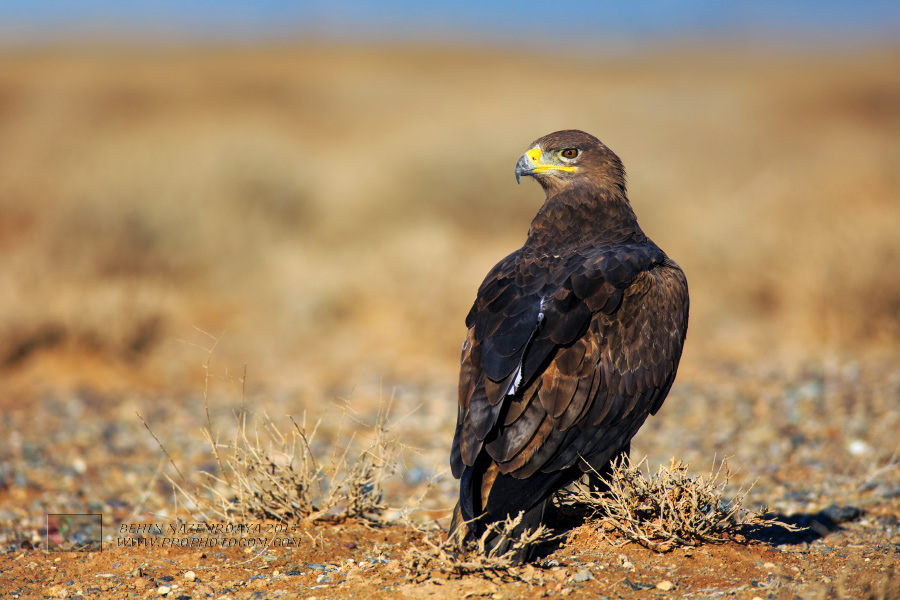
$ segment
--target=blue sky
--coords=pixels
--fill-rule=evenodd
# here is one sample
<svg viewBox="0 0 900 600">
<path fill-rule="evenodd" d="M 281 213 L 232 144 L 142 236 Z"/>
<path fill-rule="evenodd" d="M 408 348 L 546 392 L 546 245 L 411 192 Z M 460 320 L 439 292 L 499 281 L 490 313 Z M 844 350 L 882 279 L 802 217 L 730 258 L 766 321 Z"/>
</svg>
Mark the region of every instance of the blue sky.
<svg viewBox="0 0 900 600">
<path fill-rule="evenodd" d="M 461 39 L 492 41 L 562 40 L 582 43 L 677 38 L 765 38 L 820 41 L 873 38 L 880 40 L 900 40 L 900 1 L 871 0 L 858 2 L 823 0 L 728 2 L 719 0 L 616 2 L 505 0 L 490 2 L 465 0 L 431 3 L 420 0 L 290 2 L 283 0 L 238 1 L 234 0 L 32 0 L 0 0 L 0 40 L 73 35 L 106 35 L 157 34 L 193 38 L 264 38 L 269 36 L 389 39 Z"/>
</svg>

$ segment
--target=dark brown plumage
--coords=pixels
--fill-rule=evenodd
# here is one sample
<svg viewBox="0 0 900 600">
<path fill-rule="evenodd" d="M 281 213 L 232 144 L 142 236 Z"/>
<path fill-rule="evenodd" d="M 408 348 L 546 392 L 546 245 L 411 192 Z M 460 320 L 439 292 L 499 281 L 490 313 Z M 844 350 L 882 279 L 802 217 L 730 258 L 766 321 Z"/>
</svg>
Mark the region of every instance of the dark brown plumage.
<svg viewBox="0 0 900 600">
<path fill-rule="evenodd" d="M 488 524 L 525 511 L 521 529 L 536 527 L 542 520 L 544 504 L 553 493 L 591 470 L 601 472 L 613 458 L 628 451 L 632 439 L 649 414 L 656 414 L 671 387 L 681 355 L 688 319 L 688 290 L 683 271 L 642 232 L 627 198 L 624 170 L 618 157 L 597 139 L 581 131 L 567 129 L 538 139 L 516 165 L 516 177 L 534 176 L 546 192 L 545 202 L 532 222 L 525 245 L 499 262 L 487 275 L 465 322 L 468 330 L 461 357 L 458 418 L 450 459 L 453 475 L 460 479 L 460 498 L 450 530 L 461 537 L 480 536 Z"/>
</svg>

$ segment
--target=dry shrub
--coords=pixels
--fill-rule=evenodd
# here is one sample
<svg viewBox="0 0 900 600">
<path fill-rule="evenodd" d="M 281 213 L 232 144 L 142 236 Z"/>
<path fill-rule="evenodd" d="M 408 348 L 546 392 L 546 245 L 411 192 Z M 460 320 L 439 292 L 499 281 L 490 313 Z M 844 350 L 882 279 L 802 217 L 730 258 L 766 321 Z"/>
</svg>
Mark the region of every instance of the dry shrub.
<svg viewBox="0 0 900 600">
<path fill-rule="evenodd" d="M 207 428 L 204 432 L 221 470 L 221 477 L 207 473 L 206 495 L 192 494 L 196 505 L 203 508 L 207 516 L 226 521 L 237 519 L 271 519 L 282 522 L 328 518 L 375 518 L 384 511 L 382 482 L 394 473 L 400 449 L 396 439 L 390 435 L 387 419 L 390 410 L 382 409 L 379 414 L 369 443 L 358 443 L 356 434 L 351 435 L 345 447 L 334 446 L 330 457 L 317 460 L 311 448 L 321 423 L 321 418 L 311 430 L 291 418 L 292 429 L 286 434 L 265 414 L 260 420 L 261 426 L 249 437 L 246 422 L 248 413 L 244 412 L 238 417 L 235 439 L 223 444 L 214 438 Z M 337 435 L 338 440 L 343 437 L 343 420 Z"/>
<path fill-rule="evenodd" d="M 523 578 L 523 571 L 517 567 L 521 564 L 520 558 L 529 548 L 554 538 L 552 531 L 543 525 L 532 531 L 525 531 L 517 535 L 515 529 L 521 523 L 522 512 L 514 518 L 509 516 L 505 521 L 489 524 L 481 537 L 461 548 L 459 540 L 449 536 L 446 540 L 435 540 L 433 531 L 420 531 L 425 547 L 411 546 L 405 553 L 403 561 L 412 580 L 420 582 L 433 577 L 435 572 L 444 576 L 459 577 L 471 575 L 479 575 L 494 579 L 514 580 Z M 487 542 L 496 536 L 500 538 L 489 550 Z"/>
<path fill-rule="evenodd" d="M 633 541 L 658 552 L 667 552 L 678 546 L 697 546 L 704 543 L 745 542 L 742 531 L 752 528 L 776 525 L 791 529 L 792 527 L 776 520 L 765 517 L 766 507 L 751 512 L 742 507 L 747 491 L 742 488 L 728 501 L 722 497 L 732 475 L 724 459 L 705 476 L 688 476 L 686 464 L 672 459 L 668 467 L 661 465 L 656 474 L 650 474 L 648 465 L 646 477 L 640 467 L 646 460 L 633 464 L 626 458 L 613 462 L 609 478 L 602 478 L 608 488 L 604 491 L 593 491 L 581 482 L 559 494 L 556 499 L 562 511 L 588 511 L 595 526 L 612 545 L 618 544 L 605 534 L 614 532 L 626 538 L 624 542 Z"/>
<path fill-rule="evenodd" d="M 173 486 L 185 498 L 192 513 L 206 520 L 229 522 L 252 519 L 270 519 L 284 523 L 328 519 L 359 518 L 374 519 L 384 511 L 383 482 L 395 473 L 403 447 L 389 425 L 391 401 L 381 403 L 367 442 L 355 433 L 348 435 L 344 431 L 347 419 L 353 419 L 349 405 L 344 406 L 335 440 L 346 440 L 344 447 L 333 443 L 330 456 L 317 456 L 313 451 L 318 433 L 325 417 L 324 413 L 309 430 L 305 412 L 301 424 L 289 417 L 292 426 L 288 433 L 283 432 L 267 414 L 257 416 L 245 408 L 243 390 L 240 411 L 235 416 L 235 437 L 226 442 L 212 432 L 208 408 L 211 358 L 220 339 L 202 332 L 214 341 L 208 350 L 204 395 L 207 423 L 203 433 L 219 468 L 219 475 L 203 471 L 207 481 L 199 487 L 190 484 L 150 427 L 144 422 L 177 473 L 178 480 L 168 477 Z M 247 426 L 248 419 L 255 419 L 258 425 L 251 431 Z M 246 367 L 239 381 L 244 387 L 246 383 Z"/>
</svg>

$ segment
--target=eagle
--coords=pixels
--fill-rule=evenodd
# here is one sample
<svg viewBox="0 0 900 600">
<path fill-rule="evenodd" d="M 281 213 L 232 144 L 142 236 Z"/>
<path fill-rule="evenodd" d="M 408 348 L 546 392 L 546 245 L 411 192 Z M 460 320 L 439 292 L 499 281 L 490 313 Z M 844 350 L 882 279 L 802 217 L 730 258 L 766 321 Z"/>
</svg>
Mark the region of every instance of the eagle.
<svg viewBox="0 0 900 600">
<path fill-rule="evenodd" d="M 648 417 L 659 410 L 674 381 L 687 330 L 689 299 L 684 271 L 643 233 L 627 197 L 624 167 L 618 156 L 597 138 L 580 130 L 562 130 L 537 139 L 514 167 L 517 183 L 524 176 L 535 178 L 546 194 L 544 202 L 531 224 L 525 245 L 498 262 L 484 279 L 466 319 L 467 334 L 462 347 L 458 393 L 458 417 L 450 456 L 451 472 L 461 483 L 449 535 L 460 543 L 480 538 L 492 524 L 523 514 L 517 532 L 534 529 L 543 522 L 545 508 L 553 494 L 587 474 L 595 485 L 614 459 L 629 452 L 631 440 Z M 486 550 L 510 542 L 493 528 L 486 538 Z M 530 548 L 515 559 L 527 561 Z"/>
</svg>

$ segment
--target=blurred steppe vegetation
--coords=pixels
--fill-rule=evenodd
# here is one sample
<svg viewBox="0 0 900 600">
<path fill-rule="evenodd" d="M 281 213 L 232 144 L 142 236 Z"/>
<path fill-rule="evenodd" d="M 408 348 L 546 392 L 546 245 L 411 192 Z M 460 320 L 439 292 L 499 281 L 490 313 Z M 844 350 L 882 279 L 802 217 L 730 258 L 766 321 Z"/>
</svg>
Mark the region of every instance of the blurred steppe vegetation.
<svg viewBox="0 0 900 600">
<path fill-rule="evenodd" d="M 192 326 L 216 333 L 228 330 L 219 352 L 235 365 L 246 361 L 267 382 L 317 386 L 350 385 L 367 378 L 453 385 L 466 314 L 479 282 L 495 261 L 520 245 L 543 194 L 530 180 L 516 188 L 512 166 L 531 140 L 559 128 L 581 128 L 597 135 L 621 156 L 629 173 L 630 198 L 645 231 L 685 269 L 691 286 L 691 326 L 683 365 L 688 374 L 710 357 L 739 360 L 894 352 L 900 349 L 900 48 L 822 54 L 683 48 L 631 55 L 606 55 L 562 48 L 556 54 L 479 48 L 299 44 L 267 47 L 67 47 L 0 51 L 0 364 L 7 375 L 105 385 L 124 377 L 167 386 L 198 371 L 176 339 L 199 339 Z"/>
</svg>

